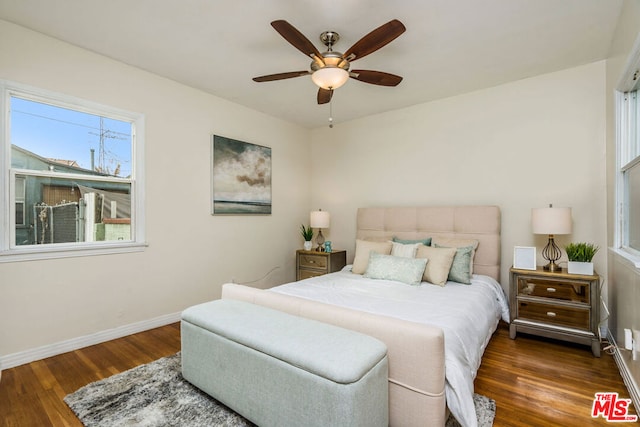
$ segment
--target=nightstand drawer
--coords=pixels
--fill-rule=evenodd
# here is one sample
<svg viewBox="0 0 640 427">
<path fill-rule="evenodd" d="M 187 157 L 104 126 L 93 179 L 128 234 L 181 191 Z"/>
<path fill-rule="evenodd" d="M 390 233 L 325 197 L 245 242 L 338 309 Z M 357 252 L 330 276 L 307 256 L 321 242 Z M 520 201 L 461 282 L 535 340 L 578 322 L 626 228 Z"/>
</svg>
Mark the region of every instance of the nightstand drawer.
<svg viewBox="0 0 640 427">
<path fill-rule="evenodd" d="M 585 330 L 590 330 L 590 309 L 586 308 L 563 306 L 527 301 L 519 301 L 518 306 L 518 318 L 542 322 L 550 324 Z"/>
<path fill-rule="evenodd" d="M 297 280 L 302 280 L 323 275 L 325 274 L 325 271 L 321 270 L 316 271 L 312 270 L 301 269 L 298 271 L 298 275 Z"/>
<path fill-rule="evenodd" d="M 526 277 L 521 277 L 517 279 L 518 285 L 518 295 L 534 296 L 538 297 L 551 298 L 559 300 L 578 302 L 589 304 L 590 302 L 589 288 L 590 284 L 574 282 L 570 283 L 560 281 L 545 279 Z"/>
<path fill-rule="evenodd" d="M 327 270 L 328 257 L 321 255 L 305 254 L 301 254 L 299 260 L 299 267 L 313 268 Z"/>
</svg>

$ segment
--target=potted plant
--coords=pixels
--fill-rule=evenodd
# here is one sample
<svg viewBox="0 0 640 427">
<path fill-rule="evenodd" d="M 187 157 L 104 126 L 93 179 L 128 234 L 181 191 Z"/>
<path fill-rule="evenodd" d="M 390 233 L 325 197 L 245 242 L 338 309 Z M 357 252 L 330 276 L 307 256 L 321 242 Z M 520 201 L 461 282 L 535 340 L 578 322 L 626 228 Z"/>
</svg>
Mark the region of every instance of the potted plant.
<svg viewBox="0 0 640 427">
<path fill-rule="evenodd" d="M 571 243 L 565 247 L 569 261 L 568 264 L 568 273 L 573 274 L 593 275 L 594 272 L 592 260 L 599 248 L 599 247 L 591 243 L 578 242 L 580 243 Z"/>
<path fill-rule="evenodd" d="M 306 227 L 303 223 L 301 226 L 301 234 L 305 240 L 304 245 L 304 249 L 308 251 L 309 250 L 311 250 L 312 246 L 313 231 L 311 227 Z"/>
</svg>

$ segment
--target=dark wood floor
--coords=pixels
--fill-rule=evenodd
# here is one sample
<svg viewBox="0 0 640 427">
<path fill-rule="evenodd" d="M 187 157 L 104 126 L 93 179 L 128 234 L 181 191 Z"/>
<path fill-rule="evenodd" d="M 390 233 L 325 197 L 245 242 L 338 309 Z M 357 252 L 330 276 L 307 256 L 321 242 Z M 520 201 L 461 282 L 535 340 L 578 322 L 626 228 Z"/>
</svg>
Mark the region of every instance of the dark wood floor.
<svg viewBox="0 0 640 427">
<path fill-rule="evenodd" d="M 494 426 L 567 426 L 608 425 L 604 419 L 592 419 L 590 414 L 594 393 L 602 391 L 615 391 L 625 398 L 629 397 L 612 357 L 606 354 L 599 358 L 593 358 L 588 347 L 556 342 L 522 335 L 515 340 L 509 340 L 507 325 L 501 325 L 487 348 L 475 384 L 476 392 L 494 398 L 498 404 Z M 0 426 L 14 427 L 77 426 L 82 425 L 62 400 L 64 396 L 89 383 L 174 353 L 180 350 L 180 338 L 179 323 L 167 326 L 35 362 L 4 371 L 0 383 Z"/>
<path fill-rule="evenodd" d="M 617 392 L 621 398 L 629 399 L 629 395 L 612 356 L 603 352 L 600 358 L 593 357 L 590 347 L 520 334 L 515 340 L 509 339 L 508 326 L 501 323 L 485 352 L 475 383 L 475 391 L 496 400 L 497 408 L 494 425 L 526 427 L 541 426 L 568 426 L 611 425 L 602 418 L 592 419 L 591 413 L 595 392 Z M 633 406 L 630 413 L 637 414 Z"/>
</svg>

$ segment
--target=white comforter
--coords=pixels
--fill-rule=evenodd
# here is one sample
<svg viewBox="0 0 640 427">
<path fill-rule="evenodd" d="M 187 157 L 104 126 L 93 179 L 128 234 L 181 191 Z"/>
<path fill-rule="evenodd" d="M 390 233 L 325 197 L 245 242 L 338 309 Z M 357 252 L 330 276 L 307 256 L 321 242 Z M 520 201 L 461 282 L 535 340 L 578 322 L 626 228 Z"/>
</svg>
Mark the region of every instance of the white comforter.
<svg viewBox="0 0 640 427">
<path fill-rule="evenodd" d="M 477 420 L 473 401 L 474 381 L 485 349 L 500 319 L 509 322 L 508 304 L 501 286 L 489 276 L 473 275 L 471 286 L 448 281 L 445 287 L 424 283 L 420 286 L 412 286 L 393 281 L 368 279 L 346 270 L 339 272 L 274 287 L 272 291 L 359 310 L 437 326 L 443 330 L 445 335 L 445 372 L 446 380 L 445 391 L 448 407 L 463 427 L 477 427 Z"/>
</svg>

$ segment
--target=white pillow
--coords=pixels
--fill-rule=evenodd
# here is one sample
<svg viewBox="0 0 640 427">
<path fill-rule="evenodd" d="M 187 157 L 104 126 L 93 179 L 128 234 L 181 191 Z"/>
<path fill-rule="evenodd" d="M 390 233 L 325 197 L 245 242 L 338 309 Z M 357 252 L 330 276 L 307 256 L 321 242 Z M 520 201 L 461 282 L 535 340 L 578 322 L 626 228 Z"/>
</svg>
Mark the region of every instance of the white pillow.
<svg viewBox="0 0 640 427">
<path fill-rule="evenodd" d="M 391 255 L 394 256 L 410 258 L 415 258 L 416 253 L 418 248 L 423 243 L 408 244 L 404 244 L 396 242 L 391 242 L 392 244 Z"/>
</svg>

